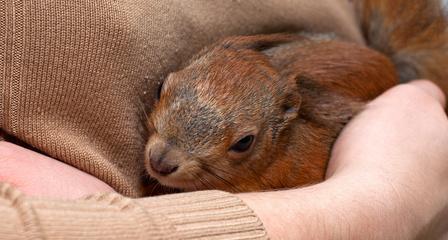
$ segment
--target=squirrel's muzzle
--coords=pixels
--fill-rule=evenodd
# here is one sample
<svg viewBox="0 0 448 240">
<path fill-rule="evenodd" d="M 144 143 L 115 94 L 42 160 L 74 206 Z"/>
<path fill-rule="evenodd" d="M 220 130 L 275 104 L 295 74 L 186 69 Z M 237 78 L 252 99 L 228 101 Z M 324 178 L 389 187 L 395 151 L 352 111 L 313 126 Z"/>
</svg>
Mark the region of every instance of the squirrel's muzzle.
<svg viewBox="0 0 448 240">
<path fill-rule="evenodd" d="M 148 146 L 147 158 L 146 162 L 148 168 L 149 166 L 153 173 L 163 176 L 167 176 L 177 171 L 179 167 L 178 158 L 175 150 L 161 138 L 155 136 L 152 137 Z"/>
<path fill-rule="evenodd" d="M 151 152 L 149 157 L 150 163 L 150 165 L 153 171 L 163 176 L 165 176 L 175 172 L 178 168 L 178 165 L 166 158 L 166 154 L 153 154 L 153 152 Z"/>
</svg>

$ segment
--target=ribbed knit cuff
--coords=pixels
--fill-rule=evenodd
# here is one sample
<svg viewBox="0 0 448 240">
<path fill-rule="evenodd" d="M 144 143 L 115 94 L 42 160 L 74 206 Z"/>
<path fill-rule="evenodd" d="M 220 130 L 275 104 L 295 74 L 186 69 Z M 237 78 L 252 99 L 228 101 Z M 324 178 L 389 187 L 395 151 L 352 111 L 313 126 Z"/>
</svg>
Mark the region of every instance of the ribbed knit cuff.
<svg viewBox="0 0 448 240">
<path fill-rule="evenodd" d="M 0 183 L 0 239 L 7 235 L 7 239 L 129 239 L 268 239 L 267 235 L 261 222 L 250 208 L 234 195 L 217 191 L 208 191 L 138 199 L 130 199 L 117 194 L 102 194 L 75 201 L 65 201 L 28 198 L 10 185 Z"/>
<path fill-rule="evenodd" d="M 150 199 L 139 199 L 137 203 L 152 212 L 165 216 L 172 225 L 177 234 L 180 239 L 269 239 L 262 223 L 252 210 L 244 202 L 234 195 L 219 191 L 203 191 L 198 192 L 168 195 L 157 197 L 156 201 Z"/>
</svg>

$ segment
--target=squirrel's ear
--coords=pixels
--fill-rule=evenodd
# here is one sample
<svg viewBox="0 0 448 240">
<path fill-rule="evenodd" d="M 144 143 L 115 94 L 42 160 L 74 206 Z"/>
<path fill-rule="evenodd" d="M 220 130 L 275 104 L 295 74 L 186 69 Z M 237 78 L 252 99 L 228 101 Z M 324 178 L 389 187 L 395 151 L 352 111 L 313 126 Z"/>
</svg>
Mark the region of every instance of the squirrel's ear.
<svg viewBox="0 0 448 240">
<path fill-rule="evenodd" d="M 287 91 L 285 92 L 282 107 L 283 114 L 285 121 L 289 121 L 295 119 L 298 115 L 302 100 L 301 96 L 299 92 L 295 77 L 290 77 L 286 79 L 287 88 L 286 86 Z"/>
<path fill-rule="evenodd" d="M 246 49 L 251 49 L 257 51 L 263 51 L 276 46 L 287 43 L 299 40 L 303 40 L 304 38 L 298 35 L 294 34 L 284 34 L 281 33 L 277 34 L 260 35 L 248 36 L 244 36 L 232 37 L 225 39 L 222 43 L 222 48 Z"/>
</svg>

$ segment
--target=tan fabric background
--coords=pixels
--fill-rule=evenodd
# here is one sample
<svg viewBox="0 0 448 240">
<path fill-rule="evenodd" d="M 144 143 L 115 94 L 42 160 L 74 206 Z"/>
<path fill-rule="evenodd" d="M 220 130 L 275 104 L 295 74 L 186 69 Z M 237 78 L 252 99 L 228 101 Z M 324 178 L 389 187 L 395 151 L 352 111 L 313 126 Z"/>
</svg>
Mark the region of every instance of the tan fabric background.
<svg viewBox="0 0 448 240">
<path fill-rule="evenodd" d="M 47 154 L 100 178 L 122 193 L 131 196 L 139 196 L 139 177 L 143 171 L 143 147 L 147 136 L 144 130 L 144 106 L 150 106 L 158 85 L 169 72 L 173 71 L 199 49 L 223 36 L 262 33 L 286 30 L 293 31 L 300 30 L 333 31 L 349 40 L 362 42 L 348 2 L 344 0 L 226 0 L 180 0 L 176 1 L 120 0 L 30 0 L 26 1 L 12 0 L 0 0 L 0 128 Z"/>
</svg>

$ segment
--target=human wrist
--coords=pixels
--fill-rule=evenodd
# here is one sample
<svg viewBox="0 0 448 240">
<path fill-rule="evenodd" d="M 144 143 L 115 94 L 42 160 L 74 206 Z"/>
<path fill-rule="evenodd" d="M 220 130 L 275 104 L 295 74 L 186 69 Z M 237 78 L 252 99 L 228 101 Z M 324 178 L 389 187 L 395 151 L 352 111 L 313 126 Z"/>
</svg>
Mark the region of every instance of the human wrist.
<svg viewBox="0 0 448 240">
<path fill-rule="evenodd" d="M 299 215 L 296 215 L 297 206 L 295 204 L 289 196 L 295 196 L 292 194 L 287 196 L 286 192 L 291 193 L 296 190 L 286 190 L 288 191 L 270 192 L 247 193 L 238 194 L 238 197 L 251 208 L 262 222 L 268 234 L 271 239 L 292 239 L 302 235 L 296 226 L 290 226 L 298 222 Z M 288 205 L 289 209 L 285 209 L 285 205 Z M 293 216 L 297 220 L 291 219 Z"/>
</svg>

